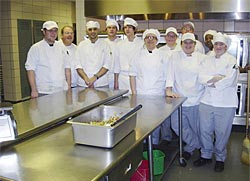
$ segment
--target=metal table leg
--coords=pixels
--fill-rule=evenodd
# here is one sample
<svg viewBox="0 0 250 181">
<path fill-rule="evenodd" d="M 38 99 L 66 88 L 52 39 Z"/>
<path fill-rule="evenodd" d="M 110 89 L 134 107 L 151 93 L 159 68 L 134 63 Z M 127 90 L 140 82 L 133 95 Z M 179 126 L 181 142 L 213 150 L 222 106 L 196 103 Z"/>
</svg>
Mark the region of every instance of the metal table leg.
<svg viewBox="0 0 250 181">
<path fill-rule="evenodd" d="M 178 114 L 179 130 L 179 155 L 180 159 L 179 157 L 179 162 L 181 166 L 185 167 L 187 164 L 185 160 L 185 158 L 184 160 L 182 153 L 183 155 L 183 149 L 182 138 L 183 140 L 182 131 L 182 107 L 181 105 L 178 109 Z"/>
<path fill-rule="evenodd" d="M 149 135 L 147 140 L 148 144 L 148 154 L 149 168 L 149 180 L 152 181 L 153 181 L 153 156 L 152 141 L 152 137 L 153 136 Z"/>
</svg>

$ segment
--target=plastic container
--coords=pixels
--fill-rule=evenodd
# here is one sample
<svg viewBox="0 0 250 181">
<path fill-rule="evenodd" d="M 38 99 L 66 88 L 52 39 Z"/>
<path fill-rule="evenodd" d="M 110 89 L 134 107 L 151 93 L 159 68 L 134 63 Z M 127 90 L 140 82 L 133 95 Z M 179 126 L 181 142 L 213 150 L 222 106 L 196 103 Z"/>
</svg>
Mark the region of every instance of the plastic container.
<svg viewBox="0 0 250 181">
<path fill-rule="evenodd" d="M 141 164 L 139 166 L 132 176 L 130 180 L 131 181 L 149 181 L 149 171 L 148 160 L 142 160 Z"/>
<path fill-rule="evenodd" d="M 157 175 L 162 174 L 164 170 L 164 163 L 165 155 L 162 151 L 158 150 L 153 150 L 153 158 L 154 166 L 153 164 L 154 169 L 154 173 L 152 174 Z M 146 160 L 148 160 L 148 155 L 147 151 L 144 151 L 143 154 L 143 158 Z"/>
</svg>

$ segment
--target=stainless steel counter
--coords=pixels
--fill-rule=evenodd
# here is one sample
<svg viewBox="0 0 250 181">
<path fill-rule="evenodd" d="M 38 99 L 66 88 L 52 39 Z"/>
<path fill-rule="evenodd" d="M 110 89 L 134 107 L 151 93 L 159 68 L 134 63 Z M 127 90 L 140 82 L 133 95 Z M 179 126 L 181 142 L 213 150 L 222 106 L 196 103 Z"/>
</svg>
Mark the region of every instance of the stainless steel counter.
<svg viewBox="0 0 250 181">
<path fill-rule="evenodd" d="M 24 181 L 34 180 L 38 181 L 51 180 L 55 181 L 60 180 L 68 180 L 72 181 L 77 180 L 99 180 L 107 175 L 139 145 L 146 138 L 150 135 L 155 128 L 161 124 L 163 120 L 167 117 L 185 101 L 185 98 L 172 99 L 159 96 L 133 96 L 124 98 L 113 105 L 127 107 L 134 107 L 139 104 L 143 105 L 142 109 L 137 112 L 137 122 L 136 129 L 113 148 L 111 149 L 107 149 L 81 145 L 74 144 L 71 125 L 67 124 L 64 124 L 26 141 L 5 149 L 1 151 L 0 164 L 0 176 L 10 178 L 15 180 Z M 61 99 L 59 95 L 57 99 Z"/>
<path fill-rule="evenodd" d="M 126 90 L 111 90 L 107 88 L 97 89 L 86 89 L 78 87 L 67 91 L 64 91 L 30 100 L 22 102 L 15 104 L 12 112 L 17 122 L 18 140 L 19 140 L 32 135 L 50 126 L 66 119 L 70 117 L 78 114 L 111 100 L 124 94 L 128 91 Z"/>
</svg>

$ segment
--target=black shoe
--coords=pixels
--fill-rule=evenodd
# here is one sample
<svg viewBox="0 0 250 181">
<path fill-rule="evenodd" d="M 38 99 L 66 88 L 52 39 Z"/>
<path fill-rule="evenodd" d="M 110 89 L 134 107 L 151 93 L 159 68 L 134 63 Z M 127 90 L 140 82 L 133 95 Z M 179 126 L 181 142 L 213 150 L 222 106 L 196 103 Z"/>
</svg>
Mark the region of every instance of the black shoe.
<svg viewBox="0 0 250 181">
<path fill-rule="evenodd" d="M 187 162 L 191 157 L 192 155 L 188 152 L 184 151 L 182 155 L 182 156 Z"/>
<path fill-rule="evenodd" d="M 207 159 L 200 157 L 199 159 L 193 162 L 193 165 L 197 167 L 198 167 L 208 164 L 212 162 L 212 159 Z"/>
<path fill-rule="evenodd" d="M 215 172 L 222 172 L 224 169 L 224 162 L 220 161 L 216 161 L 214 169 Z"/>
</svg>

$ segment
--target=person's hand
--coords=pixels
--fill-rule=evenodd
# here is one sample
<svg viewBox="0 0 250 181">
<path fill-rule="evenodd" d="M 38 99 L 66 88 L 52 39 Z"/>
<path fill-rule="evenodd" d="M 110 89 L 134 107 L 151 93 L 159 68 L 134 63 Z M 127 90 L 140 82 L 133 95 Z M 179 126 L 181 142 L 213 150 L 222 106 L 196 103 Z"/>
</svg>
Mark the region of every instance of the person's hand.
<svg viewBox="0 0 250 181">
<path fill-rule="evenodd" d="M 90 80 L 88 77 L 84 79 L 86 85 L 89 86 Z"/>
<path fill-rule="evenodd" d="M 94 88 L 94 82 L 98 79 L 94 76 L 90 78 L 89 81 L 88 87 L 90 88 Z"/>
<path fill-rule="evenodd" d="M 166 94 L 167 97 L 177 98 L 181 96 L 180 95 L 175 93 L 171 91 L 167 91 Z"/>
<path fill-rule="evenodd" d="M 31 92 L 31 98 L 37 98 L 38 96 L 38 91 L 36 90 L 32 91 Z"/>
<path fill-rule="evenodd" d="M 219 81 L 225 77 L 224 75 L 217 75 L 215 76 L 206 83 L 210 84 L 210 83 L 214 84 Z"/>
<path fill-rule="evenodd" d="M 250 65 L 246 64 L 244 68 L 244 70 L 246 73 L 249 69 L 250 71 Z"/>
</svg>

